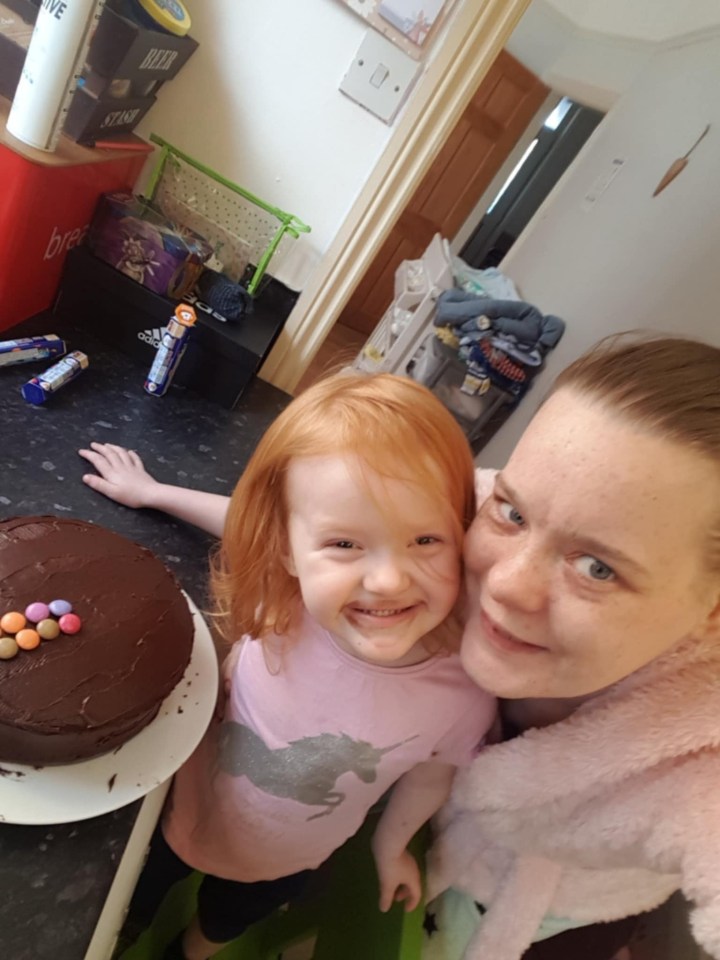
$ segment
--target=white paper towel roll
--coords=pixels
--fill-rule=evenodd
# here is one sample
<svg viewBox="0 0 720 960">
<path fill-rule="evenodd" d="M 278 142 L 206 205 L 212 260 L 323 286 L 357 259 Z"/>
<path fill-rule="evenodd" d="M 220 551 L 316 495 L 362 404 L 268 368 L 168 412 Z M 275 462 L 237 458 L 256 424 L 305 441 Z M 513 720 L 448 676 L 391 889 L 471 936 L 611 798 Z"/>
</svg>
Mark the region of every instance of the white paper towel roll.
<svg viewBox="0 0 720 960">
<path fill-rule="evenodd" d="M 13 136 L 38 149 L 49 151 L 54 150 L 82 69 L 92 34 L 104 6 L 105 0 L 43 0 L 7 123 L 7 129 Z"/>
</svg>

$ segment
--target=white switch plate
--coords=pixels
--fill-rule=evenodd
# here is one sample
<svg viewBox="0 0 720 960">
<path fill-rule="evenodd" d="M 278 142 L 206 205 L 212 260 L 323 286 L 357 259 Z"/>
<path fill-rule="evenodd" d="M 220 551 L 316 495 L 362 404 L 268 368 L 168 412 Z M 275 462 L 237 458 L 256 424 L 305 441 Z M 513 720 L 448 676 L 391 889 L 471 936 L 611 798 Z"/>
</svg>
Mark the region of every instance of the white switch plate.
<svg viewBox="0 0 720 960">
<path fill-rule="evenodd" d="M 339 88 L 341 92 L 387 123 L 392 123 L 418 76 L 422 65 L 409 56 L 378 32 L 370 29 L 366 34 Z"/>
</svg>

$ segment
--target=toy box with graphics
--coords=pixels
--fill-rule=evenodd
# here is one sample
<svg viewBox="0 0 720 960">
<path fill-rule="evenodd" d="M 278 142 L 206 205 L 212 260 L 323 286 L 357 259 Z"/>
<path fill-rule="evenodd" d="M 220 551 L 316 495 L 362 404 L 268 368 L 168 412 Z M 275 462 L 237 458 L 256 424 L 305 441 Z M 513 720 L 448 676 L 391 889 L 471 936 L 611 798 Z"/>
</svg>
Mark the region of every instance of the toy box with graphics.
<svg viewBox="0 0 720 960">
<path fill-rule="evenodd" d="M 205 239 L 183 226 L 172 222 L 146 200 L 128 193 L 112 193 L 101 197 L 88 234 L 87 242 L 94 254 L 134 280 L 156 293 L 181 299 L 194 285 L 205 261 L 212 255 L 212 249 Z"/>
</svg>

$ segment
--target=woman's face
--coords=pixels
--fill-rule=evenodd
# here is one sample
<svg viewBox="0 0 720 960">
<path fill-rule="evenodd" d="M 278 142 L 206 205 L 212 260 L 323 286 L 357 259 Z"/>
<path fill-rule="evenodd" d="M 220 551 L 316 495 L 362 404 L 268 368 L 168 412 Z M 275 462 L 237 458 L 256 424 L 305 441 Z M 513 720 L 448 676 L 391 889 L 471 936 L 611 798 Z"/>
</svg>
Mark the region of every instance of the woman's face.
<svg viewBox="0 0 720 960">
<path fill-rule="evenodd" d="M 633 673 L 688 636 L 702 636 L 716 629 L 720 579 L 710 574 L 705 563 L 707 537 L 720 512 L 719 480 L 713 462 L 674 442 L 644 433 L 568 389 L 553 395 L 531 423 L 505 469 L 498 476 L 493 494 L 482 506 L 466 537 L 468 616 L 461 652 L 464 668 L 476 682 L 500 697 L 577 697 L 597 691 Z"/>
</svg>

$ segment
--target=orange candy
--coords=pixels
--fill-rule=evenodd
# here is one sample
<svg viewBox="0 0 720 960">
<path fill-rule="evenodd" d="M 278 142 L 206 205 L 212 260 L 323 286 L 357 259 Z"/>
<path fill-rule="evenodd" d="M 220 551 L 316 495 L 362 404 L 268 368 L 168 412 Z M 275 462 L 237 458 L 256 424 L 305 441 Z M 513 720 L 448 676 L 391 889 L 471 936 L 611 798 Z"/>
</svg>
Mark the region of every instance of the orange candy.
<svg viewBox="0 0 720 960">
<path fill-rule="evenodd" d="M 27 629 L 22 629 L 15 635 L 15 641 L 18 647 L 24 650 L 31 650 L 39 646 L 41 638 L 35 629 Z"/>
<path fill-rule="evenodd" d="M 0 628 L 8 634 L 16 634 L 26 626 L 26 617 L 21 613 L 14 611 L 4 614 L 0 620 Z"/>
</svg>

